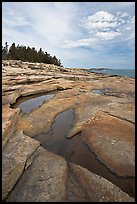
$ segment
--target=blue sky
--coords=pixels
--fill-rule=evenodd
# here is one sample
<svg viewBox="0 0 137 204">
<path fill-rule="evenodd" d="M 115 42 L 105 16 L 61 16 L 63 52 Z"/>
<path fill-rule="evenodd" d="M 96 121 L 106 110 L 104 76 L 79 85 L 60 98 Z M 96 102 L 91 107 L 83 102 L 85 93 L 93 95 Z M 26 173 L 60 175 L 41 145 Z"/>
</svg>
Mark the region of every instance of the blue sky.
<svg viewBox="0 0 137 204">
<path fill-rule="evenodd" d="M 10 46 L 14 42 L 17 44 L 33 47 L 33 46 L 38 50 L 40 47 L 52 55 L 56 55 L 57 58 L 60 59 L 64 67 L 77 67 L 82 68 L 103 67 L 107 67 L 117 69 L 135 69 L 135 2 L 2 2 L 2 45 L 7 41 Z"/>
</svg>

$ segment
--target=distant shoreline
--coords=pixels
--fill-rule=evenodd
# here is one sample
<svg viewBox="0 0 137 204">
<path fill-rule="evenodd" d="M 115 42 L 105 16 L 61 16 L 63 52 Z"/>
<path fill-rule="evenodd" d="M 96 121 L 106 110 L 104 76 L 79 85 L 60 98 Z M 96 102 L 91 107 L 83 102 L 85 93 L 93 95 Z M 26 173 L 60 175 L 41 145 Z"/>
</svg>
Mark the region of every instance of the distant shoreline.
<svg viewBox="0 0 137 204">
<path fill-rule="evenodd" d="M 90 70 L 112 70 L 112 68 L 90 68 Z"/>
<path fill-rule="evenodd" d="M 97 73 L 100 74 L 109 74 L 115 76 L 113 75 L 117 76 L 121 76 L 135 78 L 135 69 L 115 69 L 101 68 L 95 68 L 97 69 L 92 68 L 90 69 L 86 69 L 86 71 L 91 72 Z"/>
</svg>

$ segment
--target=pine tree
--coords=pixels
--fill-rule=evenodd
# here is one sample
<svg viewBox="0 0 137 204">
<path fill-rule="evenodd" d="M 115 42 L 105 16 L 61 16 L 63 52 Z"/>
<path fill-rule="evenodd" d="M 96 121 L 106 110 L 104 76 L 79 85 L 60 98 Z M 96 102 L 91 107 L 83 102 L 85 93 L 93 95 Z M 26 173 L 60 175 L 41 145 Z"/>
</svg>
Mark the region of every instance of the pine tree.
<svg viewBox="0 0 137 204">
<path fill-rule="evenodd" d="M 41 47 L 37 53 L 37 49 L 36 51 L 35 47 L 30 48 L 29 45 L 26 49 L 26 46 L 21 45 L 21 47 L 18 43 L 17 48 L 15 44 L 16 43 L 12 43 L 11 47 L 9 49 L 9 53 L 8 50 L 8 45 L 6 41 L 5 46 L 6 47 L 2 47 L 2 59 L 6 59 L 19 60 L 31 62 L 36 62 L 43 63 L 52 64 L 60 66 L 62 66 L 60 60 L 59 61 L 55 55 L 53 57 L 49 54 L 46 51 L 45 54 L 42 50 L 42 48 Z"/>
<path fill-rule="evenodd" d="M 44 51 L 43 53 L 42 48 L 40 48 L 38 52 L 38 61 L 39 63 L 43 62 Z"/>
<path fill-rule="evenodd" d="M 8 46 L 7 42 L 5 42 L 5 47 L 2 46 L 2 59 L 8 59 L 8 48 L 9 44 Z"/>
<path fill-rule="evenodd" d="M 9 58 L 12 59 L 17 59 L 19 54 L 17 51 L 17 49 L 15 45 L 15 43 L 13 43 L 10 48 L 9 51 Z"/>
</svg>

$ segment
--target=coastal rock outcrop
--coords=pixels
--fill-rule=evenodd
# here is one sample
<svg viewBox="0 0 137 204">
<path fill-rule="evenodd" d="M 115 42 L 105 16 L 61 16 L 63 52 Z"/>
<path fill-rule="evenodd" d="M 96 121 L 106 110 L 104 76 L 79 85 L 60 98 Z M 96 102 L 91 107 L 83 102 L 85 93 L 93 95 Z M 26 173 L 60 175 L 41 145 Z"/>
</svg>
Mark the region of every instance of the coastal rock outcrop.
<svg viewBox="0 0 137 204">
<path fill-rule="evenodd" d="M 4 199 L 7 195 L 13 188 L 22 174 L 24 170 L 25 164 L 27 160 L 31 155 L 37 148 L 40 144 L 38 141 L 34 140 L 29 137 L 25 135 L 20 131 L 21 132 L 16 132 L 16 134 L 9 140 L 7 145 L 6 146 L 3 151 L 3 159 L 2 157 L 3 163 L 2 181 L 3 187 L 3 197 Z"/>
<path fill-rule="evenodd" d="M 2 176 L 3 182 L 3 200 L 7 202 L 15 202 L 19 201 L 24 202 L 69 201 L 71 202 L 76 201 L 80 202 L 83 201 L 100 202 L 104 201 L 123 202 L 134 201 L 135 191 L 134 181 L 135 175 L 135 80 L 132 78 L 102 74 L 90 73 L 83 69 L 74 69 L 61 67 L 40 63 L 32 63 L 13 60 L 2 61 L 2 145 L 3 149 L 2 156 L 2 164 L 3 172 Z M 113 174 L 124 179 L 131 178 L 131 183 L 129 183 L 129 190 L 124 192 L 115 184 L 105 178 L 69 161 L 64 158 L 49 151 L 41 147 L 41 142 L 34 139 L 36 135 L 47 133 L 54 122 L 56 116 L 61 113 L 72 108 L 74 112 L 74 121 L 66 136 L 70 139 L 81 132 L 82 141 L 103 165 Z M 25 96 L 34 96 L 38 94 L 46 94 L 51 93 L 56 90 L 55 95 L 50 100 L 42 102 L 41 104 L 27 113 L 23 113 L 18 107 L 14 108 L 14 104 Z"/>
<path fill-rule="evenodd" d="M 135 176 L 135 133 L 134 124 L 133 124 L 129 122 L 110 115 L 106 113 L 100 111 L 95 114 L 95 116 L 90 120 L 89 120 L 85 126 L 82 131 L 82 137 L 84 141 L 89 147 L 93 151 L 94 151 L 100 161 L 104 163 L 108 168 L 119 176 L 127 177 L 130 176 Z"/>
<path fill-rule="evenodd" d="M 4 148 L 10 138 L 14 136 L 15 131 L 16 131 L 14 127 L 18 119 L 17 119 L 18 117 L 19 109 L 11 109 L 9 106 L 9 104 L 5 104 L 7 105 L 3 105 L 2 108 L 2 148 Z"/>
<path fill-rule="evenodd" d="M 26 164 L 26 169 L 23 174 L 19 181 L 12 192 L 8 195 L 7 202 L 19 202 L 17 201 L 24 202 L 60 202 L 64 201 L 68 202 L 85 201 L 92 201 L 96 202 L 109 201 L 113 202 L 114 201 L 122 202 L 127 201 L 133 202 L 135 200 L 129 196 L 113 184 L 105 179 L 94 174 L 83 168 L 72 163 L 67 163 L 66 160 L 59 156 L 47 151 L 43 148 L 39 147 L 28 161 Z"/>
</svg>

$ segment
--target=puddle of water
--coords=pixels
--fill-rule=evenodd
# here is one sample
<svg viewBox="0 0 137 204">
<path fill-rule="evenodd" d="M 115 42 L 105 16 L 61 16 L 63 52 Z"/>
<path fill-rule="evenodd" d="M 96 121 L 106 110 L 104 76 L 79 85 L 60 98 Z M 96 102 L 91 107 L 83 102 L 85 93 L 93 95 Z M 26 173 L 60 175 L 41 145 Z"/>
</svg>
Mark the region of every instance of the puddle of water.
<svg viewBox="0 0 137 204">
<path fill-rule="evenodd" d="M 49 94 L 44 94 L 46 95 L 41 94 L 33 95 L 24 97 L 20 97 L 15 104 L 11 105 L 12 108 L 18 108 L 24 113 L 29 113 L 34 109 L 38 107 L 44 103 L 44 102 L 49 100 L 55 96 L 55 94 L 51 93 Z"/>
<path fill-rule="evenodd" d="M 64 157 L 65 159 L 81 166 L 88 169 L 90 171 L 103 177 L 107 179 L 118 186 L 125 192 L 127 192 L 130 196 L 134 196 L 135 194 L 134 189 L 135 183 L 134 179 L 128 178 L 123 178 L 119 177 L 113 173 L 108 169 L 97 159 L 95 153 L 91 152 L 87 145 L 82 141 L 82 138 L 80 134 L 78 134 L 72 138 L 68 139 L 66 138 L 67 132 L 72 126 L 74 121 L 74 113 L 73 109 L 70 109 L 56 116 L 55 120 L 50 129 L 47 133 L 43 133 L 36 136 L 33 138 L 41 142 L 41 146 L 42 146 L 46 149 L 59 155 Z"/>
<path fill-rule="evenodd" d="M 65 141 L 69 142 L 69 140 L 65 137 L 67 136 L 67 132 L 71 127 L 73 123 L 74 119 L 74 114 L 72 109 L 63 112 L 56 116 L 55 120 L 50 129 L 47 133 L 43 133 L 38 135 L 33 138 L 41 142 L 41 146 L 42 146 L 48 150 L 52 151 L 53 152 L 62 156 L 63 156 L 63 154 L 62 149 L 63 151 L 63 145 Z M 62 154 L 60 153 L 62 152 Z"/>
<path fill-rule="evenodd" d="M 103 89 L 93 89 L 92 92 L 97 94 L 104 95 L 109 89 L 110 88 L 105 88 Z"/>
<path fill-rule="evenodd" d="M 92 92 L 94 93 L 103 95 L 103 91 L 98 89 L 93 89 Z"/>
<path fill-rule="evenodd" d="M 135 97 L 135 94 L 131 92 L 127 93 L 119 92 L 115 92 L 113 91 L 112 93 L 112 89 L 110 92 L 110 88 L 106 88 L 102 89 L 92 89 L 92 92 L 97 94 L 109 96 L 122 97 L 123 97 L 127 96 L 128 98 Z"/>
</svg>

